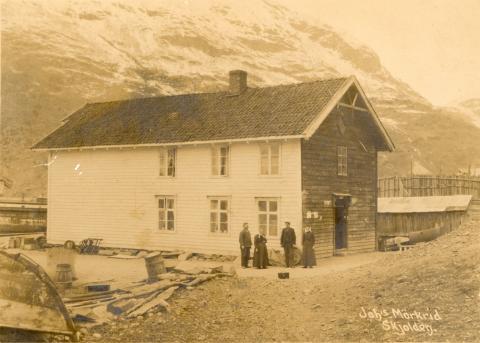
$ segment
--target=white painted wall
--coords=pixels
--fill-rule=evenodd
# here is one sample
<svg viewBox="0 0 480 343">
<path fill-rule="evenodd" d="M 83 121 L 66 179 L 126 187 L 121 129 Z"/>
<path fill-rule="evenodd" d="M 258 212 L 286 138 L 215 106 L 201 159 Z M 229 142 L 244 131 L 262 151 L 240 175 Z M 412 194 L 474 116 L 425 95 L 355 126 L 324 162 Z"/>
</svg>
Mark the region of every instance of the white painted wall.
<svg viewBox="0 0 480 343">
<path fill-rule="evenodd" d="M 256 197 L 280 197 L 280 228 L 287 219 L 301 236 L 301 157 L 299 140 L 282 141 L 281 152 L 281 168 L 279 176 L 259 176 L 260 153 L 258 143 L 233 143 L 230 148 L 230 175 L 226 177 L 211 177 L 211 149 L 209 145 L 181 146 L 177 148 L 176 178 L 158 176 L 159 157 L 157 148 L 91 150 L 51 152 L 50 160 L 48 191 L 48 242 L 58 244 L 71 240 L 78 242 L 88 237 L 103 238 L 103 246 L 152 249 L 181 249 L 209 253 L 239 253 L 238 236 L 243 222 L 249 222 L 252 235 L 257 232 L 257 220 Z M 231 196 L 230 230 L 229 234 L 212 234 L 209 230 L 209 196 Z M 158 230 L 156 195 L 176 195 L 176 231 L 172 233 Z M 280 229 L 278 237 L 269 237 L 268 246 L 279 247 Z"/>
</svg>

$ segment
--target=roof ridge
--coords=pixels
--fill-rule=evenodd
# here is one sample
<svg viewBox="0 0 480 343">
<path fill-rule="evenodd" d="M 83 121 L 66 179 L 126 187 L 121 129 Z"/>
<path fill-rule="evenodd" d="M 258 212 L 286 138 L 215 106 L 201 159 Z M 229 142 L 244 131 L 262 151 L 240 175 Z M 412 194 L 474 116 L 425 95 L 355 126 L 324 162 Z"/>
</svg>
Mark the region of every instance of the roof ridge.
<svg viewBox="0 0 480 343">
<path fill-rule="evenodd" d="M 132 101 L 154 99 L 165 98 L 169 97 L 182 96 L 203 95 L 216 94 L 223 94 L 221 93 L 229 94 L 229 91 L 217 91 L 213 92 L 207 92 L 189 93 L 185 93 L 165 95 L 150 96 L 146 97 L 141 97 L 126 99 L 111 100 L 107 101 L 92 102 L 88 102 L 84 105 L 111 104 Z M 306 81 L 290 83 L 271 85 L 263 87 L 247 87 L 248 90 L 259 90 L 275 88 L 280 87 L 297 86 L 301 85 L 338 80 L 346 80 L 350 77 L 346 76 L 341 77 L 336 77 Z"/>
</svg>

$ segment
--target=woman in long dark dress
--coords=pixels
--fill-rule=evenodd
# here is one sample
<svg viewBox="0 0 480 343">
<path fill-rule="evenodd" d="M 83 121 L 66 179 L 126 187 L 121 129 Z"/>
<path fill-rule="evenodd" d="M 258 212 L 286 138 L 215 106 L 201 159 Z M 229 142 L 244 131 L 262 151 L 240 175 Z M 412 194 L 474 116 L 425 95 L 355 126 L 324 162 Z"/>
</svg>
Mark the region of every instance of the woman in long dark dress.
<svg viewBox="0 0 480 343">
<path fill-rule="evenodd" d="M 302 268 L 312 268 L 316 263 L 315 253 L 313 248 L 315 241 L 315 237 L 310 227 L 306 227 L 303 236 L 302 240 L 303 248 L 303 259 L 304 267 Z"/>
<path fill-rule="evenodd" d="M 259 269 L 266 269 L 268 264 L 268 253 L 266 244 L 267 240 L 265 236 L 261 233 L 255 235 L 254 240 L 254 257 L 253 266 Z"/>
</svg>

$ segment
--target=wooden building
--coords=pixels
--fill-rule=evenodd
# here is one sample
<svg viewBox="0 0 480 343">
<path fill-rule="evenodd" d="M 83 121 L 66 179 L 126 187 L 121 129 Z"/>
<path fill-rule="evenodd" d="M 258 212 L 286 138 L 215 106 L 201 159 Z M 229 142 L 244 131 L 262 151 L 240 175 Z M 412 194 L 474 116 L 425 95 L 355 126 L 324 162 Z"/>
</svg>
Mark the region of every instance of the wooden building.
<svg viewBox="0 0 480 343">
<path fill-rule="evenodd" d="M 449 232 L 456 228 L 467 219 L 468 211 L 475 212 L 475 200 L 473 200 L 471 195 L 445 195 L 443 196 L 398 197 L 383 197 L 378 199 L 377 220 L 377 235 L 380 239 L 383 237 L 394 237 L 398 236 L 409 237 L 411 242 L 427 241 Z"/>
<path fill-rule="evenodd" d="M 12 198 L 0 197 L 0 235 L 7 235 L 19 233 L 24 233 L 45 232 L 47 225 L 47 201 L 43 198 Z"/>
<path fill-rule="evenodd" d="M 247 87 L 247 72 L 231 71 L 229 91 L 213 93 L 188 94 L 88 104 L 68 117 L 58 129 L 34 146 L 35 150 L 49 152 L 48 196 L 49 200 L 47 240 L 53 244 L 72 239 L 78 241 L 88 237 L 102 238 L 107 246 L 152 249 L 183 249 L 197 252 L 218 253 L 238 253 L 238 235 L 244 222 L 248 222 L 253 233 L 261 230 L 267 234 L 268 246 L 278 248 L 283 221 L 290 221 L 300 240 L 302 226 L 311 225 L 317 238 L 316 252 L 319 257 L 331 256 L 340 251 L 362 252 L 375 250 L 375 231 L 377 151 L 393 151 L 393 144 L 355 77 L 332 79 L 262 88 Z"/>
</svg>

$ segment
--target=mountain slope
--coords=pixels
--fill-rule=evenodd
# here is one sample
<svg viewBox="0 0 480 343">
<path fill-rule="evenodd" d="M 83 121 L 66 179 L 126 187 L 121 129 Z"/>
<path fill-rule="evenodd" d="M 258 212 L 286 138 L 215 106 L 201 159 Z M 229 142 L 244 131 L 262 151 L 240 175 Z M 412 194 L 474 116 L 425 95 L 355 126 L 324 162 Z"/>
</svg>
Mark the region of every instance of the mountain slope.
<svg viewBox="0 0 480 343">
<path fill-rule="evenodd" d="M 458 114 L 435 108 L 406 84 L 396 79 L 383 67 L 379 58 L 371 49 L 351 40 L 346 40 L 329 27 L 306 21 L 285 8 L 266 1 L 251 1 L 240 4 L 232 0 L 188 2 L 166 1 L 161 4 L 145 3 L 129 4 L 125 1 L 52 2 L 14 1 L 2 2 L 2 173 L 14 180 L 13 193 L 44 194 L 46 180 L 45 155 L 28 151 L 28 147 L 59 125 L 61 119 L 85 103 L 123 98 L 225 89 L 229 69 L 247 69 L 251 86 L 263 86 L 354 74 L 361 82 L 397 145 L 399 153 L 382 156 L 381 176 L 408 172 L 405 161 L 412 159 L 418 160 L 429 170 L 455 171 L 456 166 L 471 163 L 472 155 L 479 161 L 480 151 L 475 142 L 480 130 L 461 119 Z M 457 139 L 451 128 L 458 129 L 463 138 L 455 150 L 450 141 Z"/>
</svg>

